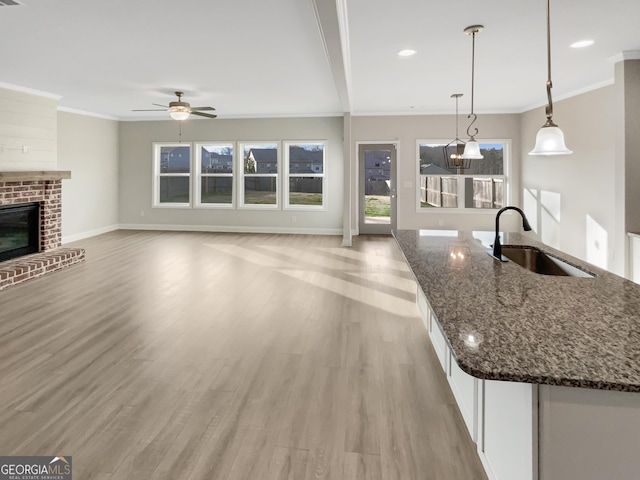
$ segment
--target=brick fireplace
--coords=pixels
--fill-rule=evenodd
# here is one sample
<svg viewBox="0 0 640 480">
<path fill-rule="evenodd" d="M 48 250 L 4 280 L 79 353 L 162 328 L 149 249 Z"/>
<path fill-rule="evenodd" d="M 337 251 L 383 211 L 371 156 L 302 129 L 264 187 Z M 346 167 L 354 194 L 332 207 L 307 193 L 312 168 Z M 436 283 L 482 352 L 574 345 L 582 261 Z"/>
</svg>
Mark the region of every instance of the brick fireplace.
<svg viewBox="0 0 640 480">
<path fill-rule="evenodd" d="M 52 272 L 84 260 L 84 250 L 77 248 L 62 248 L 62 180 L 71 178 L 70 172 L 66 171 L 36 172 L 0 172 L 0 206 L 22 204 L 36 202 L 40 202 L 40 221 L 39 252 L 6 261 L 0 263 L 0 290 L 12 285 Z"/>
</svg>

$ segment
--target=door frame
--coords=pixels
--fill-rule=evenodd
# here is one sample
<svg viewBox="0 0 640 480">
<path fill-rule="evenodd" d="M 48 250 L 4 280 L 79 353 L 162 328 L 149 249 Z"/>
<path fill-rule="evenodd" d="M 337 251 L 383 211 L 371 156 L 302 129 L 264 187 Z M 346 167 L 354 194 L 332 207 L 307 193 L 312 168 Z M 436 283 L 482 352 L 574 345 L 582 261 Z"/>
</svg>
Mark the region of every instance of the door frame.
<svg viewBox="0 0 640 480">
<path fill-rule="evenodd" d="M 399 144 L 398 140 L 392 140 L 388 141 L 383 140 L 379 141 L 355 141 L 355 151 L 357 160 L 356 165 L 356 186 L 355 184 L 356 198 L 355 206 L 356 218 L 357 234 L 368 234 L 391 235 L 391 230 L 397 228 L 397 179 L 398 171 L 397 167 L 399 155 Z M 390 224 L 364 224 L 363 200 L 364 180 L 363 167 L 364 155 L 361 159 L 360 151 L 362 147 L 378 147 L 381 149 L 388 147 L 392 147 L 395 155 L 394 161 L 391 162 L 390 175 L 391 197 L 390 201 L 391 207 Z"/>
</svg>

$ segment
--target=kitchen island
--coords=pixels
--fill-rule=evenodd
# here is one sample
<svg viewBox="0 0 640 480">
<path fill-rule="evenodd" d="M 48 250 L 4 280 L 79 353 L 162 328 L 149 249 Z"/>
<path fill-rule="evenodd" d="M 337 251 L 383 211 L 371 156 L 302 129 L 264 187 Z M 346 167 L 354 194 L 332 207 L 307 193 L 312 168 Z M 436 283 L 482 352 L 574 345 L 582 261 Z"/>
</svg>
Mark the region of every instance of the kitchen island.
<svg viewBox="0 0 640 480">
<path fill-rule="evenodd" d="M 518 479 L 637 479 L 640 475 L 640 302 L 640 286 L 516 233 L 502 234 L 503 244 L 535 246 L 593 277 L 539 275 L 511 262 L 500 262 L 486 253 L 495 233 L 417 230 L 400 230 L 393 233 L 417 282 L 418 303 L 435 349 L 445 371 L 463 417 L 490 478 L 501 480 Z"/>
</svg>

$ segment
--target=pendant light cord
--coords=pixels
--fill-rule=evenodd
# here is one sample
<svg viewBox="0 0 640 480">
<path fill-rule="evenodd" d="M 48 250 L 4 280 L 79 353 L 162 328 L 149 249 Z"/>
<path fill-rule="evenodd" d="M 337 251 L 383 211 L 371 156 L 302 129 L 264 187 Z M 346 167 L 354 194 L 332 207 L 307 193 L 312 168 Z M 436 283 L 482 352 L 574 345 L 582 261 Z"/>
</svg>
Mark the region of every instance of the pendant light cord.
<svg viewBox="0 0 640 480">
<path fill-rule="evenodd" d="M 474 140 L 475 135 L 479 132 L 476 126 L 471 134 L 471 128 L 476 121 L 478 116 L 474 112 L 474 97 L 475 75 L 475 34 L 479 31 L 476 27 L 471 30 L 472 40 L 472 70 L 471 93 L 471 112 L 467 118 L 473 118 L 467 129 L 467 134 L 470 139 Z"/>
<path fill-rule="evenodd" d="M 455 116 L 456 124 L 456 135 L 455 137 L 457 141 L 459 137 L 458 128 L 458 120 L 459 110 L 458 108 L 459 98 L 456 94 L 455 96 L 456 102 L 456 118 Z"/>
<path fill-rule="evenodd" d="M 550 0 L 546 0 L 547 40 L 547 58 L 548 76 L 546 84 L 548 103 L 545 109 L 547 120 L 545 126 L 556 126 L 552 120 L 553 114 L 553 105 L 551 91 L 552 86 L 551 73 L 551 55 L 550 12 Z"/>
<path fill-rule="evenodd" d="M 475 30 L 472 34 L 472 68 L 471 91 L 471 115 L 475 115 L 474 110 L 474 95 L 475 73 L 475 37 L 476 33 Z"/>
</svg>

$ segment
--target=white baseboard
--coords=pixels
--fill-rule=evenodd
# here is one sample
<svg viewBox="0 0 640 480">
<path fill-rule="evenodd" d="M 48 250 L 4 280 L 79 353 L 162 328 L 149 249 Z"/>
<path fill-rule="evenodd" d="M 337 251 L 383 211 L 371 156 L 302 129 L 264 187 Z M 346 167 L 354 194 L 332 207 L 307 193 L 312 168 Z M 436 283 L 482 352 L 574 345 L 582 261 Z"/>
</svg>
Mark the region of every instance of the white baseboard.
<svg viewBox="0 0 640 480">
<path fill-rule="evenodd" d="M 208 232 L 247 233 L 297 234 L 326 235 L 343 235 L 342 229 L 320 228 L 308 228 L 276 227 L 240 226 L 199 225 L 177 225 L 155 224 L 120 224 L 119 228 L 123 230 L 146 230 L 169 231 L 185 231 Z"/>
<path fill-rule="evenodd" d="M 112 225 L 72 235 L 62 237 L 62 245 L 69 243 L 102 234 L 117 230 L 120 228 L 120 224 L 114 224 Z"/>
</svg>

